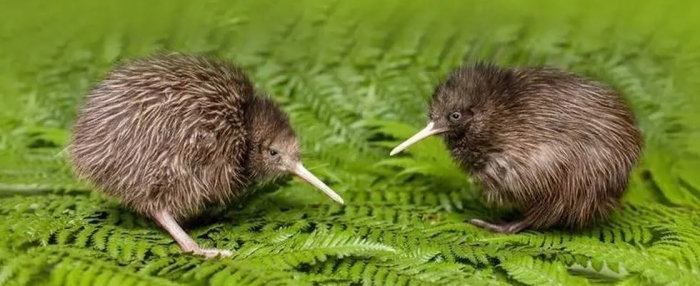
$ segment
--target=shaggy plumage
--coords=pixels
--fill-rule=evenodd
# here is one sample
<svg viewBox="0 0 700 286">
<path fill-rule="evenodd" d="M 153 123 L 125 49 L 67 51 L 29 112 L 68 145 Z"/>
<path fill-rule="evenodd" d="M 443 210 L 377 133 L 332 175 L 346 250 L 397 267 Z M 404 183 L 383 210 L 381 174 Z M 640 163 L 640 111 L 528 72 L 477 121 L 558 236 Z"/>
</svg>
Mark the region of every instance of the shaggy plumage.
<svg viewBox="0 0 700 286">
<path fill-rule="evenodd" d="M 569 72 L 551 67 L 517 67 L 507 68 L 489 64 L 478 64 L 456 68 L 434 92 L 430 104 L 428 126 L 393 150 L 392 155 L 425 137 L 438 134 L 444 139 L 455 161 L 465 171 L 482 183 L 487 201 L 499 207 L 514 209 L 521 212 L 523 219 L 498 225 L 471 218 L 473 224 L 498 232 L 516 233 L 526 229 L 543 229 L 556 226 L 568 229 L 582 229 L 590 227 L 599 220 L 607 218 L 618 205 L 627 188 L 629 175 L 639 160 L 643 147 L 642 137 L 630 108 L 618 94 L 608 86 Z"/>
<path fill-rule="evenodd" d="M 72 139 L 69 148 L 75 172 L 79 177 L 90 181 L 107 194 L 121 199 L 124 204 L 136 212 L 153 218 L 175 238 L 185 252 L 191 252 L 209 257 L 219 254 L 229 255 L 230 251 L 211 249 L 200 249 L 194 241 L 182 231 L 178 223 L 197 215 L 207 205 L 229 203 L 242 197 L 247 187 L 256 180 L 292 172 L 311 182 L 342 204 L 342 199 L 307 171 L 301 164 L 298 140 L 286 114 L 270 98 L 257 94 L 252 84 L 243 71 L 230 63 L 197 56 L 178 54 L 162 54 L 123 63 L 111 71 L 106 78 L 91 89 L 74 125 Z"/>
</svg>

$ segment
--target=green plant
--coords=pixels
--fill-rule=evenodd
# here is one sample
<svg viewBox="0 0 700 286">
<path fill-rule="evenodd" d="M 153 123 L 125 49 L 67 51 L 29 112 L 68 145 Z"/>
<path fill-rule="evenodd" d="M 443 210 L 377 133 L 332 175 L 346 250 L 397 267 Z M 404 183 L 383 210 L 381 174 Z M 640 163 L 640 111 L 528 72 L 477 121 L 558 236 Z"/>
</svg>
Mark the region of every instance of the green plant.
<svg viewBox="0 0 700 286">
<path fill-rule="evenodd" d="M 0 190 L 0 285 L 559 285 L 615 284 L 626 285 L 692 285 L 700 275 L 700 180 L 693 172 L 700 167 L 698 139 L 700 72 L 697 1 L 679 1 L 663 6 L 654 1 L 452 1 L 435 2 L 386 0 L 378 1 L 168 1 L 97 3 L 93 1 L 3 3 L 0 54 Z M 180 254 L 177 245 L 151 221 L 120 208 L 118 201 L 91 190 L 89 183 L 75 181 L 63 152 L 73 117 L 88 86 L 107 72 L 115 60 L 140 56 L 160 49 L 217 55 L 236 60 L 258 84 L 281 102 L 301 137 L 307 165 L 345 198 L 347 205 L 339 206 L 304 184 L 286 181 L 264 186 L 252 198 L 226 209 L 213 209 L 187 229 L 200 244 L 236 250 L 231 259 L 209 260 Z M 567 68 L 613 85 L 628 99 L 637 114 L 647 142 L 643 161 L 634 173 L 624 207 L 599 227 L 586 232 L 530 231 L 514 235 L 492 234 L 464 222 L 471 217 L 492 218 L 500 213 L 483 205 L 471 180 L 454 166 L 441 142 L 434 137 L 412 147 L 399 157 L 388 157 L 389 148 L 425 124 L 427 98 L 435 84 L 458 63 L 474 60 L 488 60 L 503 64 L 549 64 Z"/>
</svg>

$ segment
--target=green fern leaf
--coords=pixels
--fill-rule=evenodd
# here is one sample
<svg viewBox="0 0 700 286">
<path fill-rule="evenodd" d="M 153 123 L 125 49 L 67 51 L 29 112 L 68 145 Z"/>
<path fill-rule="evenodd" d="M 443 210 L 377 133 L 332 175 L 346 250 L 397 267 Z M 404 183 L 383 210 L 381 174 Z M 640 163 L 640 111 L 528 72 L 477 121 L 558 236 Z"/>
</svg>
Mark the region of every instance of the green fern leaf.
<svg viewBox="0 0 700 286">
<path fill-rule="evenodd" d="M 528 285 L 588 285 L 589 283 L 584 278 L 573 277 L 569 275 L 565 266 L 557 262 L 549 262 L 535 259 L 530 256 L 509 256 L 506 260 L 501 262 L 499 266 L 507 270 L 509 275 L 519 281 Z"/>
</svg>

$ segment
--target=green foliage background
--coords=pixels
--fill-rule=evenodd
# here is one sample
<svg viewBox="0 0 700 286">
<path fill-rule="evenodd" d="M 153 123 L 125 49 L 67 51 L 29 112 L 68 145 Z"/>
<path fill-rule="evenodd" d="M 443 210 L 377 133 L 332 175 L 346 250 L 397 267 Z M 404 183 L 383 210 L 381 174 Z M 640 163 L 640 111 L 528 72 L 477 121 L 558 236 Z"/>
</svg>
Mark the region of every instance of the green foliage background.
<svg viewBox="0 0 700 286">
<path fill-rule="evenodd" d="M 700 69 L 700 2 L 696 1 L 493 1 L 306 0 L 294 1 L 247 0 L 225 1 L 8 1 L 0 3 L 0 285 L 517 285 L 693 285 L 700 277 L 700 177 L 695 173 L 699 169 Z M 180 254 L 176 244 L 152 222 L 120 208 L 117 200 L 102 196 L 72 177 L 67 160 L 61 154 L 79 102 L 91 83 L 105 75 L 115 60 L 148 54 L 159 49 L 219 55 L 235 60 L 250 73 L 258 86 L 274 95 L 288 111 L 303 143 L 306 164 L 345 198 L 347 206 L 337 205 L 307 185 L 289 180 L 266 186 L 255 197 L 227 210 L 211 210 L 203 220 L 190 225 L 187 230 L 203 245 L 236 250 L 232 259 L 209 260 Z M 464 222 L 470 217 L 495 218 L 499 213 L 483 206 L 469 179 L 454 167 L 440 141 L 431 139 L 414 146 L 404 156 L 388 157 L 390 148 L 425 124 L 426 97 L 447 72 L 461 62 L 484 59 L 504 64 L 549 64 L 577 71 L 613 85 L 631 102 L 643 128 L 647 144 L 643 161 L 633 177 L 623 210 L 597 229 L 579 233 L 552 231 L 502 235 L 489 233 Z"/>
</svg>

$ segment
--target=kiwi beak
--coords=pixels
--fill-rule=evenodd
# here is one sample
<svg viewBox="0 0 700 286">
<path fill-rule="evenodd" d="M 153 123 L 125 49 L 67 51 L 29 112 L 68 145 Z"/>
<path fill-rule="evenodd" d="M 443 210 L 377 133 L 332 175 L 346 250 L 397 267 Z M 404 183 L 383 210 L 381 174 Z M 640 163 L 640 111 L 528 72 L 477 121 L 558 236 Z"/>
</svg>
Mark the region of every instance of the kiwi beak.
<svg viewBox="0 0 700 286">
<path fill-rule="evenodd" d="M 435 128 L 435 122 L 429 122 L 426 127 L 421 130 L 411 137 L 403 142 L 392 150 L 390 153 L 390 157 L 400 152 L 419 141 L 424 139 L 430 136 L 444 132 L 448 130 L 447 128 Z"/>
<path fill-rule="evenodd" d="M 297 163 L 293 165 L 290 171 L 297 176 L 303 179 L 317 188 L 323 192 L 335 201 L 341 204 L 344 204 L 344 200 L 340 196 L 304 167 L 302 163 Z"/>
</svg>

